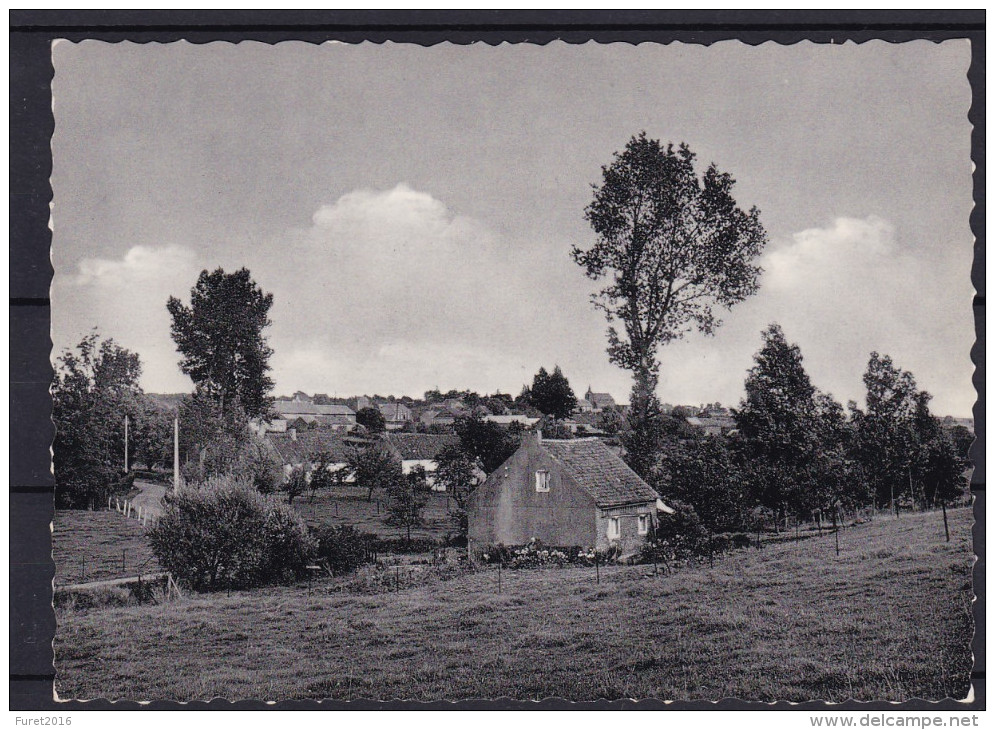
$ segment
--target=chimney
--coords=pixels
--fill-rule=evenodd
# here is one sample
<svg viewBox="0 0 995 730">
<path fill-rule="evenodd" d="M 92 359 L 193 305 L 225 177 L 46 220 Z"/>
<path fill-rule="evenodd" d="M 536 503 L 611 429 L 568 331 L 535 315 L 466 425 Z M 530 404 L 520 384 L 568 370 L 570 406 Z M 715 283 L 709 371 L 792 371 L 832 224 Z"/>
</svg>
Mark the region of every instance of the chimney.
<svg viewBox="0 0 995 730">
<path fill-rule="evenodd" d="M 295 427 L 292 427 L 288 429 L 292 442 L 297 440 L 297 431 Z"/>
</svg>

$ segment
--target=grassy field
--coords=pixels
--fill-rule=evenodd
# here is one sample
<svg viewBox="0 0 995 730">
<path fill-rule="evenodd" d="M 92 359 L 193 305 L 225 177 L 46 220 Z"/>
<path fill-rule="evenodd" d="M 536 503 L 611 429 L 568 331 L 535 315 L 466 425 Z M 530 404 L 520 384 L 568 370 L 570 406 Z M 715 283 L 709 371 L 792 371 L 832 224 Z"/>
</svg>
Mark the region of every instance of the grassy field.
<svg viewBox="0 0 995 730">
<path fill-rule="evenodd" d="M 910 515 L 849 529 L 841 534 L 841 555 L 837 558 L 833 535 L 735 553 L 707 566 L 654 577 L 648 566 L 604 568 L 598 586 L 593 569 L 577 568 L 503 572 L 501 594 L 494 569 L 386 593 L 358 596 L 322 584 L 309 596 L 305 587 L 203 597 L 157 606 L 132 606 L 60 615 L 56 641 L 57 691 L 62 698 L 157 699 L 402 698 L 416 700 L 510 697 L 529 701 L 554 696 L 577 700 L 608 698 L 811 700 L 942 698 L 966 696 L 971 668 L 971 513 L 964 509 L 951 511 L 952 543 L 944 543 L 942 521 L 937 513 Z"/>
<path fill-rule="evenodd" d="M 310 502 L 307 497 L 297 497 L 292 505 L 309 524 L 351 525 L 363 531 L 386 538 L 401 538 L 407 536 L 403 529 L 386 524 L 388 514 L 385 501 L 382 497 L 367 501 L 367 491 L 361 487 L 341 486 L 327 491 L 323 491 Z M 412 538 L 424 538 L 441 539 L 454 529 L 447 513 L 449 505 L 445 493 L 433 492 L 430 496 L 424 512 L 425 526 L 412 529 Z"/>
<path fill-rule="evenodd" d="M 53 557 L 56 568 L 55 585 L 64 585 L 138 575 L 139 568 L 144 573 L 159 571 L 158 563 L 152 558 L 152 551 L 137 520 L 129 519 L 114 511 L 57 510 L 53 522 Z"/>
</svg>

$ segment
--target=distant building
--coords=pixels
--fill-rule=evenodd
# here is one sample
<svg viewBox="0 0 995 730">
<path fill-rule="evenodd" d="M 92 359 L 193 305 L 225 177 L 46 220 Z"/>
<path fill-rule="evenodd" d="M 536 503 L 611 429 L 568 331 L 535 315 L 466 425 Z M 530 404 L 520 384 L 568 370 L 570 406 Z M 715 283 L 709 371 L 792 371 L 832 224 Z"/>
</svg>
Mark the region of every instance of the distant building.
<svg viewBox="0 0 995 730">
<path fill-rule="evenodd" d="M 376 406 L 383 416 L 388 430 L 398 430 L 404 427 L 408 423 L 412 421 L 412 411 L 403 403 L 377 403 Z"/>
<path fill-rule="evenodd" d="M 341 405 L 320 405 L 307 401 L 295 399 L 290 400 L 280 399 L 273 402 L 273 410 L 277 413 L 277 417 L 290 423 L 300 418 L 308 424 L 315 422 L 338 431 L 350 431 L 355 428 L 356 424 L 355 412 L 347 406 Z"/>
<path fill-rule="evenodd" d="M 285 433 L 271 433 L 266 435 L 265 442 L 282 466 L 285 475 L 289 475 L 294 468 L 303 467 L 310 470 L 318 454 L 327 454 L 331 460 L 329 470 L 334 472 L 346 468 L 352 450 L 363 447 L 369 440 L 328 431 L 316 431 L 312 430 L 300 432 L 292 428 Z"/>
<path fill-rule="evenodd" d="M 696 416 L 686 416 L 685 421 L 691 426 L 703 430 L 707 435 L 720 436 L 727 435 L 737 427 L 733 417 L 726 415 L 709 416 L 703 414 Z"/>
<path fill-rule="evenodd" d="M 600 412 L 606 409 L 616 407 L 617 405 L 612 396 L 608 393 L 594 393 L 589 385 L 588 390 L 585 395 L 583 400 L 590 404 L 589 412 Z"/>
<path fill-rule="evenodd" d="M 507 427 L 514 423 L 519 423 L 527 428 L 532 426 L 540 420 L 539 418 L 531 417 L 521 414 L 507 414 L 503 415 L 485 415 L 483 420 Z"/>
<path fill-rule="evenodd" d="M 435 491 L 445 491 L 445 486 L 435 485 L 433 473 L 439 468 L 436 459 L 439 453 L 446 447 L 459 444 L 459 439 L 455 435 L 447 434 L 408 434 L 392 433 L 384 435 L 384 441 L 388 447 L 401 461 L 402 469 L 405 474 L 409 473 L 416 467 L 420 466 L 425 469 L 429 484 Z"/>
<path fill-rule="evenodd" d="M 589 412 L 584 413 L 576 413 L 570 418 L 564 420 L 564 424 L 572 433 L 577 434 L 601 435 L 605 433 L 599 426 L 601 415 L 597 413 Z"/>
<path fill-rule="evenodd" d="M 427 427 L 436 426 L 452 426 L 455 422 L 462 414 L 455 412 L 447 408 L 431 408 L 423 412 L 419 421 Z"/>
<path fill-rule="evenodd" d="M 518 450 L 474 491 L 468 502 L 468 547 L 471 558 L 475 558 L 490 545 L 522 545 L 535 538 L 550 546 L 606 550 L 615 545 L 623 556 L 635 553 L 655 527 L 658 508 L 668 510 L 654 490 L 597 438 L 562 440 L 543 439 L 539 432 L 527 436 Z"/>
</svg>

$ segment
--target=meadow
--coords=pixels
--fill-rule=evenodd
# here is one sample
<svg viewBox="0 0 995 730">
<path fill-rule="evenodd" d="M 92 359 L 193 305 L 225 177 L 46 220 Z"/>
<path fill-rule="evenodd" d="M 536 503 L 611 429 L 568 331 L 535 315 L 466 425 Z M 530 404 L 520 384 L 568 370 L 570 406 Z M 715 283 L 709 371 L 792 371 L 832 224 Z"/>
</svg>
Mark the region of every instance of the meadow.
<svg viewBox="0 0 995 730">
<path fill-rule="evenodd" d="M 136 519 L 129 519 L 114 511 L 57 510 L 53 520 L 53 558 L 56 567 L 55 578 L 56 586 L 134 576 L 140 573 L 158 572 L 159 567 L 145 538 L 143 529 Z"/>
<path fill-rule="evenodd" d="M 175 603 L 60 612 L 55 643 L 58 695 L 65 699 L 352 699 L 448 700 L 508 697 L 524 700 L 622 698 L 792 700 L 908 700 L 966 696 L 972 664 L 971 510 L 950 510 L 952 542 L 946 543 L 939 513 L 909 514 L 847 529 L 840 534 L 840 556 L 831 535 L 734 552 L 708 564 L 655 575 L 652 566 L 602 567 L 599 584 L 592 567 L 501 572 L 489 568 L 445 580 L 402 583 L 400 591 L 356 594 L 332 580 L 316 585 L 204 596 L 188 595 Z"/>
<path fill-rule="evenodd" d="M 312 500 L 307 495 L 297 497 L 291 505 L 310 525 L 351 525 L 362 531 L 383 538 L 401 538 L 406 536 L 405 530 L 385 523 L 388 516 L 385 497 L 376 495 L 372 501 L 367 501 L 367 489 L 346 485 L 320 491 Z M 448 513 L 450 508 L 455 509 L 455 503 L 451 503 L 444 492 L 431 492 L 423 513 L 424 525 L 412 528 L 411 535 L 413 539 L 425 538 L 439 540 L 454 531 L 454 525 Z"/>
</svg>

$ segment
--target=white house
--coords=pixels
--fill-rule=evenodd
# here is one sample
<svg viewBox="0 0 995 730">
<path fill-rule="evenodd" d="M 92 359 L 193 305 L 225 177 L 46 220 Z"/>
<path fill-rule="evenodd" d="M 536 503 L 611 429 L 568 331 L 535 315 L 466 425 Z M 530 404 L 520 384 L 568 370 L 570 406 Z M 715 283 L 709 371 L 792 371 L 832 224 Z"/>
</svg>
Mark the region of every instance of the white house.
<svg viewBox="0 0 995 730">
<path fill-rule="evenodd" d="M 436 457 L 445 447 L 459 444 L 459 439 L 454 435 L 448 434 L 389 433 L 384 436 L 384 441 L 391 450 L 401 460 L 402 470 L 406 475 L 416 467 L 421 466 L 425 470 L 428 482 L 435 491 L 445 491 L 445 486 L 435 484 L 432 475 L 437 469 Z"/>
</svg>

